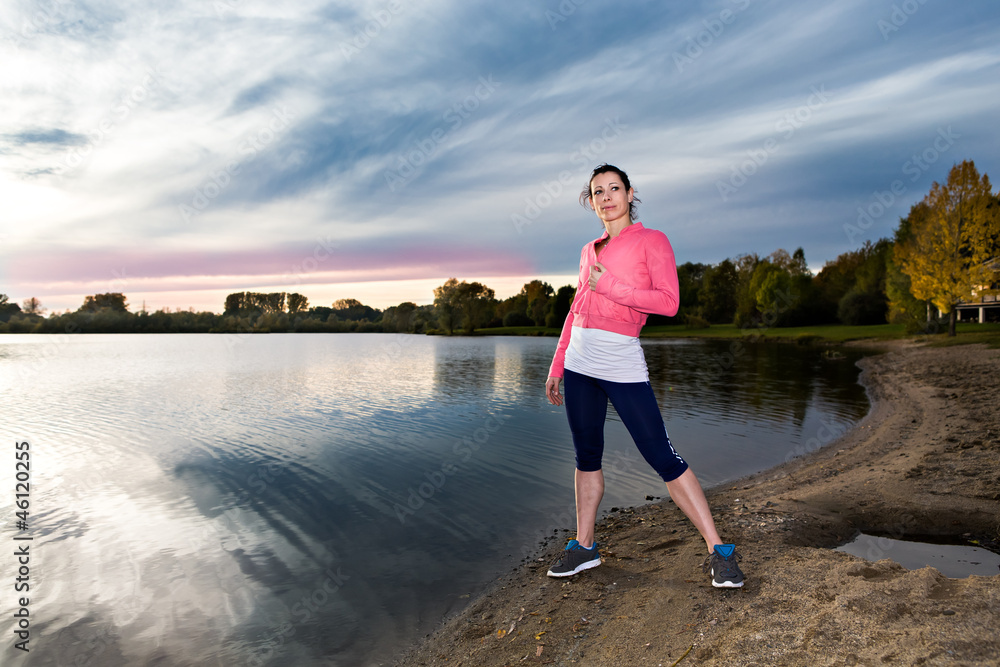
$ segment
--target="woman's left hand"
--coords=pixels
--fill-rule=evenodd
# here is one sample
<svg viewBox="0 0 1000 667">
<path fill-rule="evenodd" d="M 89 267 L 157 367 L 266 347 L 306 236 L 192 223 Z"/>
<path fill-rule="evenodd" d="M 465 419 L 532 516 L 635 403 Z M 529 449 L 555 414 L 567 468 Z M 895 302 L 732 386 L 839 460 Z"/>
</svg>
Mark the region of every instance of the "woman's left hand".
<svg viewBox="0 0 1000 667">
<path fill-rule="evenodd" d="M 596 291 L 596 286 L 599 279 L 606 269 L 600 262 L 598 262 L 591 266 L 590 272 L 589 283 L 591 291 Z"/>
</svg>

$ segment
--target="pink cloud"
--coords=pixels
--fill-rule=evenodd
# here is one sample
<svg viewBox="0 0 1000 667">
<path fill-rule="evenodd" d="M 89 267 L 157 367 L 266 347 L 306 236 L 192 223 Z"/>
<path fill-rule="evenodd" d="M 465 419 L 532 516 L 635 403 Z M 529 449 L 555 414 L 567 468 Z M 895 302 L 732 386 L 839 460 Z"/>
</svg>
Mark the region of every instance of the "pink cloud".
<svg viewBox="0 0 1000 667">
<path fill-rule="evenodd" d="M 283 282 L 308 283 L 351 282 L 429 278 L 442 276 L 485 275 L 529 275 L 536 269 L 526 257 L 484 247 L 412 246 L 390 247 L 334 247 L 318 242 L 310 246 L 269 248 L 227 251 L 159 250 L 151 248 L 92 250 L 59 250 L 47 252 L 44 257 L 17 258 L 8 265 L 7 279 L 14 283 L 48 284 L 72 282 L 81 283 L 142 280 L 147 283 L 162 284 L 162 288 L 182 283 L 187 290 L 224 286 L 235 287 L 255 278 Z"/>
</svg>

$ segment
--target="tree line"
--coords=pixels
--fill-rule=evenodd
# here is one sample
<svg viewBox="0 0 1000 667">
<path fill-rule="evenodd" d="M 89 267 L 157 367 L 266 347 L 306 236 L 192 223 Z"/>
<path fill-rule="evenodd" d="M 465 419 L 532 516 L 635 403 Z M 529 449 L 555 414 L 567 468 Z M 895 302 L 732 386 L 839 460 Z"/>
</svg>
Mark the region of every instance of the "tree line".
<svg viewBox="0 0 1000 667">
<path fill-rule="evenodd" d="M 946 321 L 949 334 L 954 336 L 958 305 L 1000 293 L 1000 201 L 986 174 L 980 175 L 972 160 L 953 166 L 944 185 L 934 182 L 929 193 L 902 218 L 893 238 L 866 242 L 861 248 L 843 254 L 828 263 L 813 277 L 809 271 L 801 247 L 791 255 L 781 248 L 764 258 L 752 253 L 725 260 L 715 265 L 686 263 L 678 267 L 681 297 L 680 316 L 690 327 L 732 322 L 742 327 L 799 326 L 836 323 L 859 325 L 890 323 L 904 324 L 909 332 L 936 330 Z"/>
<path fill-rule="evenodd" d="M 43 316 L 44 310 L 36 298 L 19 306 L 0 293 L 0 333 L 271 333 L 290 332 L 335 333 L 358 332 L 440 333 L 471 332 L 489 326 L 560 326 L 568 311 L 574 290 L 570 287 L 562 288 L 557 299 L 550 286 L 537 280 L 526 284 L 519 294 L 503 301 L 496 301 L 493 290 L 478 283 L 469 283 L 452 278 L 434 290 L 434 304 L 423 305 L 407 302 L 382 310 L 366 305 L 355 299 L 340 299 L 328 306 L 310 306 L 307 297 L 297 293 L 270 293 L 240 292 L 227 295 L 222 314 L 184 310 L 130 311 L 127 297 L 121 293 L 107 293 L 88 296 L 77 310 Z"/>
<path fill-rule="evenodd" d="M 934 183 L 929 193 L 902 218 L 893 238 L 870 242 L 829 262 L 815 276 L 809 271 L 802 247 L 791 253 L 779 248 L 769 255 L 743 254 L 712 265 L 688 262 L 678 266 L 680 309 L 675 317 L 650 316 L 649 325 L 682 323 L 694 329 L 728 322 L 744 328 L 800 326 L 836 323 L 859 325 L 902 322 L 912 332 L 928 329 L 929 306 L 946 319 L 949 331 L 954 336 L 957 305 L 1000 291 L 1000 204 L 987 175 L 980 176 L 972 161 L 954 165 L 945 184 Z M 449 334 L 501 327 L 561 327 L 575 295 L 575 285 L 556 288 L 538 279 L 526 283 L 516 295 L 498 301 L 493 290 L 483 284 L 450 278 L 434 290 L 434 304 L 402 303 L 382 311 L 352 299 L 341 299 L 328 306 L 310 306 L 308 298 L 298 293 L 237 292 L 226 296 L 223 313 L 183 311 L 130 312 L 124 293 L 88 295 L 78 310 L 43 317 L 44 309 L 36 297 L 17 305 L 0 293 L 0 333 L 72 333 L 76 332 L 141 333 L 388 332 Z"/>
</svg>

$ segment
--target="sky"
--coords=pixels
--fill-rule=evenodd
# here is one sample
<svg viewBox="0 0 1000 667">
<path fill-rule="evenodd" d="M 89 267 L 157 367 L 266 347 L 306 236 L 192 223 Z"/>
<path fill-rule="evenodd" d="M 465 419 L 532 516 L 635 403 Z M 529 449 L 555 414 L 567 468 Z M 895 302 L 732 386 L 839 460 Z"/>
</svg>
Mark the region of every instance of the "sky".
<svg viewBox="0 0 1000 667">
<path fill-rule="evenodd" d="M 900 218 L 963 159 L 1000 179 L 1000 4 L 992 0 L 842 0 L 804 3 L 755 0 L 608 3 L 595 0 L 474 1 L 164 0 L 155 3 L 95 0 L 4 0 L 0 15 L 0 291 L 16 303 L 35 296 L 50 313 L 79 308 L 87 294 L 123 292 L 131 309 L 222 310 L 226 294 L 240 291 L 299 292 L 314 306 L 352 297 L 377 308 L 433 301 L 433 288 L 448 278 L 483 282 L 504 299 L 533 278 L 558 286 L 575 283 L 580 247 L 603 232 L 598 219 L 577 200 L 594 167 L 607 161 L 626 170 L 640 199 L 639 220 L 669 235 L 678 262 L 716 263 L 742 254 L 802 247 L 812 271 L 871 240 L 892 236 Z"/>
</svg>

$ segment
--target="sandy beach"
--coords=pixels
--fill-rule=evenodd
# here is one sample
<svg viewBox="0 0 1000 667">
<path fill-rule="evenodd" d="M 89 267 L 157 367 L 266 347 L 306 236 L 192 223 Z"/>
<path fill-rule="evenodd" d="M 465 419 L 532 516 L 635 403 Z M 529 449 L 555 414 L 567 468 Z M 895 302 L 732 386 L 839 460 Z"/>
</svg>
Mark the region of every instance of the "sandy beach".
<svg viewBox="0 0 1000 667">
<path fill-rule="evenodd" d="M 780 467 L 711 490 L 708 495 L 721 535 L 738 546 L 748 583 L 741 589 L 714 589 L 703 571 L 704 545 L 694 528 L 668 499 L 637 508 L 614 508 L 599 524 L 597 533 L 605 563 L 568 580 L 551 579 L 544 574 L 571 534 L 560 532 L 530 558 L 397 661 L 397 665 L 578 665 L 627 667 L 635 665 L 1000 665 L 1000 575 L 950 579 L 931 567 L 908 571 L 892 561 L 892 547 L 886 546 L 884 559 L 870 562 L 833 549 L 861 532 L 900 538 L 951 537 L 997 548 L 1000 533 L 1000 351 L 975 344 L 934 349 L 911 341 L 888 344 L 885 353 L 862 360 L 862 379 L 873 402 L 869 414 L 854 430 L 833 441 L 817 433 L 815 451 L 789 453 L 794 457 Z"/>
</svg>

